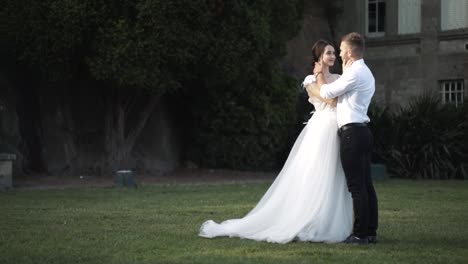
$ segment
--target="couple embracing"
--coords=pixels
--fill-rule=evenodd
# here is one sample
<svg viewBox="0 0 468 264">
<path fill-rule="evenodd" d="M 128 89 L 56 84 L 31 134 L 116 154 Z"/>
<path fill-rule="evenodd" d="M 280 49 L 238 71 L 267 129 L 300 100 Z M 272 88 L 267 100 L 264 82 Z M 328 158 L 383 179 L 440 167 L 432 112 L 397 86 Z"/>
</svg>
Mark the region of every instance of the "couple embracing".
<svg viewBox="0 0 468 264">
<path fill-rule="evenodd" d="M 375 90 L 375 79 L 363 60 L 364 38 L 359 34 L 354 32 L 346 35 L 341 40 L 340 53 L 343 63 L 343 72 L 341 76 L 329 73 L 329 69 L 334 63 L 336 59 L 334 46 L 323 40 L 317 41 L 311 50 L 315 64 L 313 75 L 307 76 L 303 83 L 309 95 L 309 102 L 313 104 L 316 111 L 298 137 L 282 169 L 272 184 L 254 208 L 244 218 L 227 220 L 219 224 L 211 220 L 202 224 L 199 235 L 208 238 L 226 236 L 279 243 L 287 243 L 293 241 L 303 241 L 333 243 L 368 244 L 377 242 L 378 211 L 377 200 L 370 173 L 370 166 L 372 147 L 372 135 L 367 125 L 370 120 L 366 113 Z"/>
</svg>

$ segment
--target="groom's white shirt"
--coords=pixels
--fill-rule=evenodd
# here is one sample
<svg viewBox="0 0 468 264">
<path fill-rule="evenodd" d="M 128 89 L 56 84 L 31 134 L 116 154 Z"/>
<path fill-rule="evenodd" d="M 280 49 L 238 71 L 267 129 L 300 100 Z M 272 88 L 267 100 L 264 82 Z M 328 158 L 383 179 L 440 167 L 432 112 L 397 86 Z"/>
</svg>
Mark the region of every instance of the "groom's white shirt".
<svg viewBox="0 0 468 264">
<path fill-rule="evenodd" d="M 321 97 L 328 99 L 338 97 L 337 106 L 337 121 L 339 127 L 349 123 L 361 123 L 370 121 L 367 112 L 372 97 L 375 91 L 375 80 L 370 70 L 362 58 L 353 62 L 351 66 L 343 72 L 343 74 L 335 81 L 329 84 L 321 85 L 320 92 Z"/>
</svg>

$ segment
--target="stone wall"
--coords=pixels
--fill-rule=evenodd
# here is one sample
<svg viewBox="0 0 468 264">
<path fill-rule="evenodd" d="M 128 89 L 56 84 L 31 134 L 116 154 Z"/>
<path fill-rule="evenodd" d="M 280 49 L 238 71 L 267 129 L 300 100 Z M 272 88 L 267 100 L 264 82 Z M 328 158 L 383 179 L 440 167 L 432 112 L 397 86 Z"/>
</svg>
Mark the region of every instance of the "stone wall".
<svg viewBox="0 0 468 264">
<path fill-rule="evenodd" d="M 321 1 L 305 1 L 304 10 L 304 17 L 302 22 L 301 29 L 297 36 L 295 37 L 287 43 L 287 54 L 283 60 L 284 65 L 288 72 L 298 79 L 302 81 L 306 75 L 310 74 L 313 71 L 311 49 L 313 44 L 320 39 L 332 40 L 330 29 L 326 15 L 325 7 Z"/>
<path fill-rule="evenodd" d="M 52 111 L 43 112 L 43 119 L 44 135 L 43 139 L 44 155 L 48 172 L 53 174 L 72 173 L 86 173 L 93 174 L 100 173 L 100 167 L 105 163 L 104 150 L 104 123 L 103 116 L 95 113 L 104 113 L 94 97 L 90 96 L 89 98 L 80 98 L 78 105 L 68 104 L 65 105 L 74 109 L 57 107 Z M 165 173 L 174 169 L 179 166 L 179 139 L 175 130 L 173 122 L 163 102 L 156 106 L 140 136 L 138 137 L 130 157 L 126 162 L 130 168 L 140 173 L 156 175 Z M 132 122 L 126 124 L 131 126 Z"/>
<path fill-rule="evenodd" d="M 9 83 L 5 75 L 0 72 L 0 146 L 0 153 L 8 153 L 16 155 L 16 159 L 13 163 L 13 170 L 16 172 L 22 172 L 22 165 L 25 161 L 24 150 L 22 141 L 19 130 L 19 122 L 16 110 L 16 99 Z"/>
<path fill-rule="evenodd" d="M 383 101 L 388 105 L 406 105 L 410 99 L 423 93 L 440 93 L 440 80 L 465 79 L 465 91 L 466 91 L 468 76 L 468 52 L 465 48 L 465 43 L 468 43 L 468 30 L 457 30 L 444 32 L 440 32 L 440 2 L 435 0 L 422 1 L 421 10 L 421 32 L 417 34 L 399 35 L 395 32 L 390 32 L 382 39 L 368 39 L 368 48 L 366 54 L 369 65 L 375 73 L 378 91 L 375 98 Z M 398 19 L 389 15 L 389 21 Z"/>
<path fill-rule="evenodd" d="M 95 175 L 100 173 L 99 168 L 103 165 L 104 155 L 103 138 L 104 134 L 103 109 L 104 102 L 99 101 L 99 96 L 84 92 L 80 95 L 68 96 L 48 94 L 39 96 L 40 120 L 30 120 L 29 116 L 19 116 L 18 105 L 21 94 L 0 70 L 0 153 L 9 153 L 16 154 L 16 159 L 13 163 L 14 175 L 18 174 L 43 172 L 56 175 L 81 175 L 86 174 Z M 136 142 L 128 164 L 139 173 L 146 173 L 155 175 L 165 173 L 178 167 L 180 162 L 180 144 L 174 120 L 165 104 L 161 103 L 157 105 L 147 122 L 146 126 L 141 135 Z M 39 148 L 41 167 L 41 171 L 37 171 L 32 164 L 30 145 L 26 144 L 25 130 L 38 129 L 38 137 L 34 145 Z M 33 111 L 31 108 L 25 111 Z"/>
<path fill-rule="evenodd" d="M 468 29 L 440 32 L 440 0 L 423 0 L 421 7 L 421 32 L 417 34 L 398 35 L 398 1 L 387 1 L 386 33 L 385 37 L 367 38 L 366 43 L 365 61 L 373 72 L 376 80 L 376 92 L 374 98 L 378 103 L 390 106 L 405 106 L 412 97 L 417 96 L 425 92 L 440 93 L 440 80 L 465 79 L 465 99 L 468 93 Z M 301 78 L 310 71 L 310 48 L 314 41 L 320 38 L 332 38 L 329 21 L 324 8 L 323 1 L 306 1 L 304 9 L 304 18 L 302 31 L 289 43 L 288 55 L 285 60 L 294 75 Z M 355 31 L 365 35 L 365 13 L 366 4 L 365 0 L 348 1 L 334 0 L 332 5 L 338 10 L 334 17 L 331 17 L 334 36 L 333 41 L 338 44 L 341 36 L 351 31 Z M 338 68 L 335 72 L 339 72 Z"/>
</svg>

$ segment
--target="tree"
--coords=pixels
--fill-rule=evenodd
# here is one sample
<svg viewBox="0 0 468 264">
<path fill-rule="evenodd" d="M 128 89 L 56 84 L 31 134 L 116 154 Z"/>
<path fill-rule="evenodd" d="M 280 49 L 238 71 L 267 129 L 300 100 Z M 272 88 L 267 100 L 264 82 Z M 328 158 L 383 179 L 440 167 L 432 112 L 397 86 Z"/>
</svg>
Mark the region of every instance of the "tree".
<svg viewBox="0 0 468 264">
<path fill-rule="evenodd" d="M 111 87 L 109 107 L 106 116 L 106 134 L 105 143 L 109 165 L 113 169 L 123 161 L 127 159 L 151 112 L 164 94 L 179 88 L 186 75 L 191 71 L 190 67 L 201 55 L 199 44 L 206 40 L 204 35 L 208 32 L 206 25 L 210 15 L 207 2 L 190 1 L 186 0 L 174 2 L 170 1 L 144 0 L 146 1 L 137 1 L 132 5 L 122 7 L 120 12 L 114 13 L 108 13 L 103 17 L 109 17 L 99 28 L 94 46 L 95 54 L 86 60 L 90 68 L 91 74 L 98 80 L 104 81 Z M 127 115 L 136 112 L 140 115 L 138 120 L 132 128 L 126 127 Z M 145 107 L 135 110 L 131 106 L 138 107 L 136 103 L 143 101 L 138 97 L 149 95 Z"/>
<path fill-rule="evenodd" d="M 298 83 L 284 73 L 277 62 L 286 52 L 286 41 L 298 31 L 302 5 L 301 1 L 265 1 L 224 1 L 216 21 L 210 27 L 213 36 L 205 57 L 197 68 L 201 77 L 193 82 L 193 88 L 187 92 L 187 104 L 189 109 L 197 109 L 197 111 L 186 111 L 186 120 L 191 132 L 186 137 L 189 145 L 188 158 L 205 166 L 241 169 L 269 169 L 276 168 L 278 163 L 283 162 L 285 148 L 289 150 L 288 142 L 295 119 L 294 109 Z"/>
<path fill-rule="evenodd" d="M 292 84 L 279 70 L 276 60 L 284 54 L 286 41 L 298 28 L 300 1 L 265 0 L 257 1 L 240 0 L 236 1 L 201 1 L 181 0 L 175 1 L 153 0 L 47 0 L 41 1 L 7 0 L 3 7 L 9 25 L 5 45 L 12 56 L 11 64 L 20 64 L 32 70 L 38 77 L 38 94 L 57 93 L 61 99 L 60 108 L 67 120 L 72 120 L 69 101 L 63 100 L 68 92 L 84 89 L 80 84 L 82 80 L 92 80 L 96 95 L 101 94 L 106 103 L 104 119 L 105 170 L 114 170 L 125 163 L 131 152 L 152 111 L 164 95 L 182 90 L 185 95 L 209 95 L 190 105 L 196 108 L 199 102 L 211 103 L 229 100 L 232 94 L 245 94 L 237 98 L 242 108 L 247 105 L 246 112 L 254 110 L 255 127 L 257 131 L 264 116 L 271 116 L 279 122 L 275 126 L 287 119 L 287 110 L 281 117 L 273 116 L 291 105 L 291 97 L 283 98 L 284 92 Z M 200 130 L 208 129 L 214 124 L 201 122 Z M 250 120 L 247 116 L 239 117 L 239 123 Z M 204 113 L 217 115 L 214 107 Z M 250 109 L 258 102 L 264 102 L 254 109 Z M 247 92 L 251 87 L 254 92 Z"/>
<path fill-rule="evenodd" d="M 187 68 L 187 64 L 197 56 L 196 48 L 198 41 L 203 35 L 199 34 L 206 16 L 205 2 L 181 1 L 176 2 L 151 0 L 141 1 L 85 1 L 71 0 L 63 1 L 48 0 L 44 1 L 7 1 L 5 8 L 11 26 L 9 34 L 10 48 L 16 60 L 40 72 L 40 79 L 47 83 L 56 83 L 42 88 L 41 93 L 58 92 L 63 96 L 66 92 L 60 89 L 82 89 L 73 85 L 83 78 L 91 78 L 97 81 L 104 92 L 107 103 L 107 111 L 105 117 L 105 145 L 108 169 L 114 170 L 126 160 L 154 107 L 165 93 L 180 87 L 180 81 Z M 132 126 L 127 125 L 136 113 L 139 117 Z M 50 91 L 51 87 L 61 87 Z M 141 101 L 146 104 L 141 108 Z M 68 113 L 66 119 L 71 119 Z"/>
</svg>

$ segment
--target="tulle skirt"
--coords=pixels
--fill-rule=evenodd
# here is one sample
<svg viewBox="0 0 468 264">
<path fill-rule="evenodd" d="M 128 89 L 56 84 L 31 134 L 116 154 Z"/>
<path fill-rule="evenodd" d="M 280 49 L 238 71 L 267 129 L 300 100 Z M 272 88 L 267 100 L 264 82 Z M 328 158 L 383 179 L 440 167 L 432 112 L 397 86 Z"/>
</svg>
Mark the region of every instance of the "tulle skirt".
<svg viewBox="0 0 468 264">
<path fill-rule="evenodd" d="M 273 183 L 255 207 L 243 218 L 227 220 L 219 224 L 210 219 L 201 225 L 199 236 L 209 238 L 225 236 L 279 243 L 286 243 L 293 240 L 334 243 L 343 241 L 352 232 L 353 216 L 352 199 L 347 187 L 345 177 L 339 157 L 339 141 L 337 130 L 336 111 L 316 111 L 298 137 L 282 169 Z"/>
</svg>

